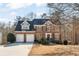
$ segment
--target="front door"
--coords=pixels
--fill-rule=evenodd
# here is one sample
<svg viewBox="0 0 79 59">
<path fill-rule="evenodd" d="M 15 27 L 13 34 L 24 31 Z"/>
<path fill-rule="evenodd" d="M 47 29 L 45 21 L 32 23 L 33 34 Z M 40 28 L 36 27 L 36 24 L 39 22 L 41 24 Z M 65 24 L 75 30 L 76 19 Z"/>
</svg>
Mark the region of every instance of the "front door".
<svg viewBox="0 0 79 59">
<path fill-rule="evenodd" d="M 52 33 L 45 33 L 45 38 L 49 38 L 47 37 L 52 38 Z"/>
</svg>

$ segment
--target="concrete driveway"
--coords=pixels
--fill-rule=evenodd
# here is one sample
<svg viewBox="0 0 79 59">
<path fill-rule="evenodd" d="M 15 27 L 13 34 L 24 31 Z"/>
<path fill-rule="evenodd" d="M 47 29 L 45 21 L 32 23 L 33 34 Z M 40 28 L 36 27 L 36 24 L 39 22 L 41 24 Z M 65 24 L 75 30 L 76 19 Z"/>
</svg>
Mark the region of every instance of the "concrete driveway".
<svg viewBox="0 0 79 59">
<path fill-rule="evenodd" d="M 0 47 L 0 56 L 27 56 L 29 53 L 33 45 L 32 43 L 30 44 L 24 43 L 26 44 L 22 43 L 12 43 L 14 44 L 10 44 L 6 47 L 5 48 L 2 44 Z"/>
</svg>

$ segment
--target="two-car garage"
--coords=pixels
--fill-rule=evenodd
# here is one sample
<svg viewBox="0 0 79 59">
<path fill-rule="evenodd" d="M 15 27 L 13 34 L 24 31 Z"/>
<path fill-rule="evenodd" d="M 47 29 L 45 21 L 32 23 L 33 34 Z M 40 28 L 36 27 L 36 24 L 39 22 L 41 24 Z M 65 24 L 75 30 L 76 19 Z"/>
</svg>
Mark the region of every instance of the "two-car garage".
<svg viewBox="0 0 79 59">
<path fill-rule="evenodd" d="M 24 41 L 29 42 L 34 42 L 35 36 L 34 38 L 34 33 L 26 33 L 28 34 L 24 33 L 17 33 L 16 36 L 16 42 L 26 42 Z"/>
</svg>

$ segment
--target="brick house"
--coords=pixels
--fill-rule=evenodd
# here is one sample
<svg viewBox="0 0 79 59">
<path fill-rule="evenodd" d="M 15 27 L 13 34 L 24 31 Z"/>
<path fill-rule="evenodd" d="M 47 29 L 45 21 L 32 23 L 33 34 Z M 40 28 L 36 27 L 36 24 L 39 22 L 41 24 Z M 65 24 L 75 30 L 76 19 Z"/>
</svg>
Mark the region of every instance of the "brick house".
<svg viewBox="0 0 79 59">
<path fill-rule="evenodd" d="M 16 42 L 34 42 L 35 39 L 39 40 L 43 38 L 47 38 L 47 36 L 48 34 L 50 38 L 55 38 L 57 40 L 61 40 L 61 24 L 60 26 L 59 22 L 55 22 L 50 20 L 51 19 L 34 19 L 31 21 L 25 21 L 27 20 L 22 21 L 18 21 L 18 22 L 15 29 L 16 37 Z"/>
</svg>

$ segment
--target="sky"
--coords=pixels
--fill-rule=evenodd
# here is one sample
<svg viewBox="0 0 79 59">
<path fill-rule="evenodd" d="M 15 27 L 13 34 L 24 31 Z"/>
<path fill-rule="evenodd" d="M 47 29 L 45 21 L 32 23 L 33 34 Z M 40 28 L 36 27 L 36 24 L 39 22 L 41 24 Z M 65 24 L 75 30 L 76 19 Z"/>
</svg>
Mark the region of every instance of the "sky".
<svg viewBox="0 0 79 59">
<path fill-rule="evenodd" d="M 6 22 L 4 23 L 10 22 L 8 21 L 14 22 L 15 17 L 18 16 L 22 16 L 22 17 L 27 15 L 28 14 L 32 12 L 36 14 L 39 19 L 39 16 L 43 13 L 47 13 L 48 11 L 48 7 L 47 9 L 46 3 L 0 3 L 0 22 Z"/>
</svg>

